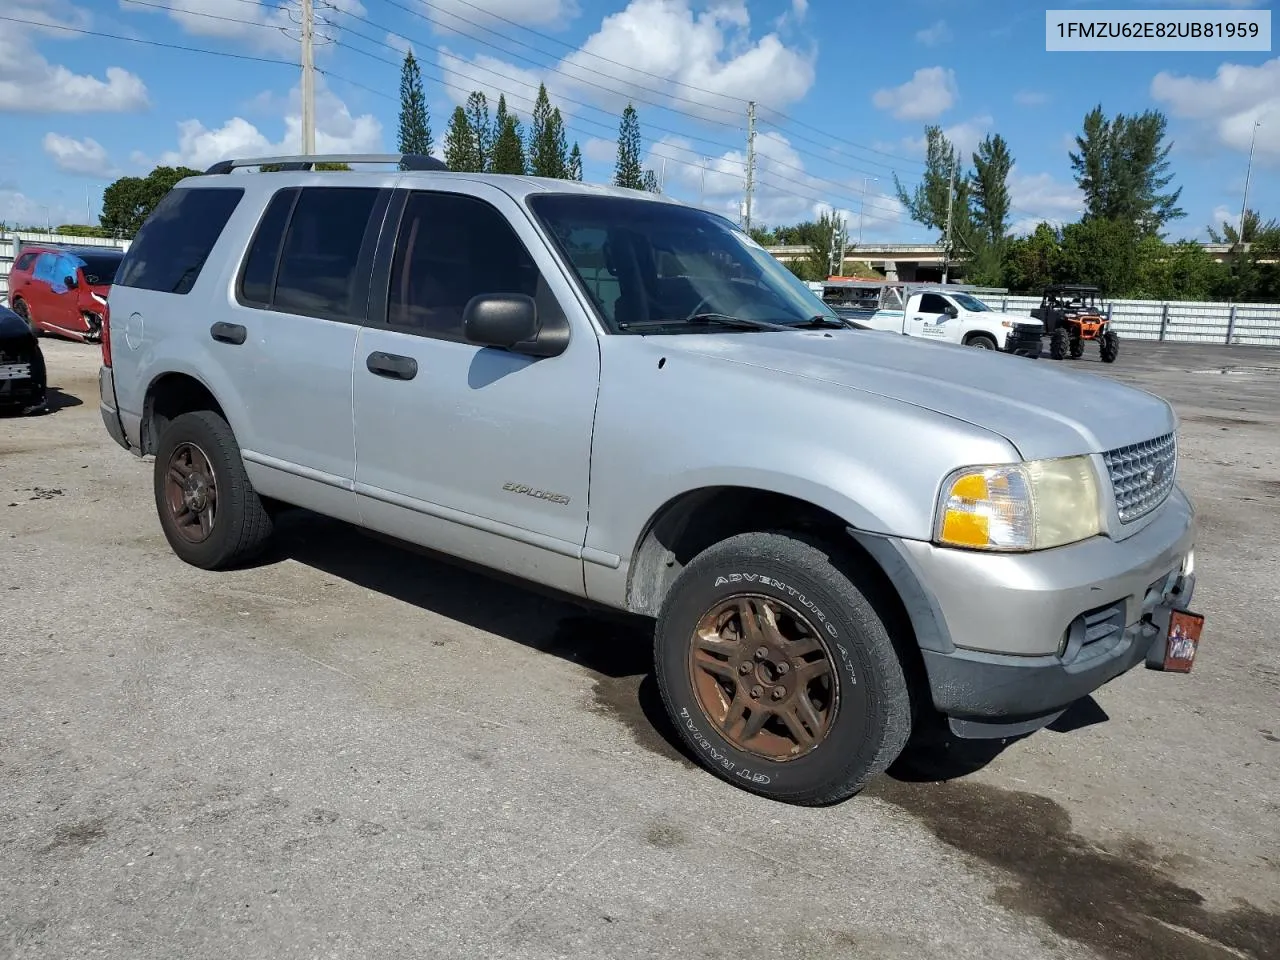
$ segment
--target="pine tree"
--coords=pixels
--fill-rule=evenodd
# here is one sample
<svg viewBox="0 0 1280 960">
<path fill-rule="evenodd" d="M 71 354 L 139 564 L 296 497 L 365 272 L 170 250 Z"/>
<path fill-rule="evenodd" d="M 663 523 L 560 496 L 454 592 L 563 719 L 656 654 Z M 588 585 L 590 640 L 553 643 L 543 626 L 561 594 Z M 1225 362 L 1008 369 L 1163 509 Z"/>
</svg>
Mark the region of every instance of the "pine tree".
<svg viewBox="0 0 1280 960">
<path fill-rule="evenodd" d="M 539 88 L 532 114 L 530 132 L 529 155 L 531 172 L 534 176 L 549 177 L 563 176 L 558 169 L 555 138 L 554 115 L 544 83 Z"/>
<path fill-rule="evenodd" d="M 1014 162 L 1007 144 L 999 134 L 986 136 L 973 155 L 975 169 L 970 178 L 971 192 L 978 237 L 982 243 L 994 247 L 1002 245 L 1007 235 L 1010 204 L 1008 177 Z"/>
<path fill-rule="evenodd" d="M 459 105 L 453 113 L 444 140 L 444 159 L 450 170 L 460 172 L 481 172 L 483 168 L 478 161 L 475 146 L 475 138 L 465 110 Z"/>
<path fill-rule="evenodd" d="M 642 188 L 650 193 L 661 194 L 661 189 L 657 175 L 652 169 L 645 169 L 642 176 Z"/>
<path fill-rule="evenodd" d="M 465 113 L 470 127 L 474 152 L 473 157 L 477 165 L 476 171 L 481 172 L 487 169 L 490 162 L 493 144 L 493 133 L 487 100 L 484 92 L 474 91 L 468 96 Z"/>
<path fill-rule="evenodd" d="M 564 124 L 558 107 L 552 111 L 546 134 L 551 161 L 552 176 L 563 179 L 568 177 L 569 172 L 567 139 Z"/>
<path fill-rule="evenodd" d="M 406 53 L 403 64 L 400 91 L 401 104 L 399 122 L 398 151 L 405 154 L 429 155 L 434 146 L 429 125 L 429 116 L 423 91 L 420 69 L 412 51 Z"/>
<path fill-rule="evenodd" d="M 494 121 L 494 130 L 492 155 L 489 170 L 494 173 L 517 174 L 526 174 L 527 168 L 523 143 L 521 137 L 519 120 L 515 115 L 508 112 L 504 95 L 500 95 L 499 101 Z"/>
<path fill-rule="evenodd" d="M 614 182 L 617 186 L 634 189 L 644 189 L 644 183 L 640 160 L 641 139 L 637 113 L 633 105 L 629 103 L 622 114 L 618 140 Z"/>
<path fill-rule="evenodd" d="M 575 141 L 569 156 L 567 167 L 568 167 L 567 178 L 576 181 L 583 181 L 583 175 L 582 156 L 578 143 Z"/>
</svg>

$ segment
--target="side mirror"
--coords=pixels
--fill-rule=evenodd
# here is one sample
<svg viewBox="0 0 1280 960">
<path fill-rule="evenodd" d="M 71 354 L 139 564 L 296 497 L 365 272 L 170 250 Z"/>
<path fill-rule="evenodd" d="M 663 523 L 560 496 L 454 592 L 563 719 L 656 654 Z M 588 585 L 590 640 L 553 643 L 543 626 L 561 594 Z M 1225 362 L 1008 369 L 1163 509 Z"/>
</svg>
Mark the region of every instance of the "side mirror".
<svg viewBox="0 0 1280 960">
<path fill-rule="evenodd" d="M 64 279 L 64 284 L 67 289 L 76 289 L 78 285 L 74 276 L 66 276 Z"/>
<path fill-rule="evenodd" d="M 561 317 L 552 317 L 550 327 L 545 327 L 538 316 L 536 304 L 531 297 L 520 294 L 485 294 L 472 297 L 463 310 L 463 334 L 469 342 L 510 350 L 517 353 L 540 357 L 551 357 L 562 353 L 568 345 L 569 324 Z"/>
<path fill-rule="evenodd" d="M 946 315 L 953 319 L 958 317 L 958 309 L 952 305 L 948 305 L 945 311 Z"/>
</svg>

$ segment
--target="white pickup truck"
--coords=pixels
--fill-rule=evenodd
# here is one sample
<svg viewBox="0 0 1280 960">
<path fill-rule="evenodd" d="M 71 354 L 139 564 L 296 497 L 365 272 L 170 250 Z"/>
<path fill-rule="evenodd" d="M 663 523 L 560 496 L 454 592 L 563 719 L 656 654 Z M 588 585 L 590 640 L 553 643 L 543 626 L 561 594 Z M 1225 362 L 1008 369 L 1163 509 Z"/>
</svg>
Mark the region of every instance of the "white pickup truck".
<svg viewBox="0 0 1280 960">
<path fill-rule="evenodd" d="M 942 285 L 913 285 L 889 284 L 870 286 L 854 297 L 844 295 L 853 285 L 832 281 L 825 284 L 811 284 L 835 312 L 858 327 L 1037 357 L 1040 353 L 1043 324 L 1027 315 L 1004 313 L 993 309 L 969 292 Z"/>
</svg>

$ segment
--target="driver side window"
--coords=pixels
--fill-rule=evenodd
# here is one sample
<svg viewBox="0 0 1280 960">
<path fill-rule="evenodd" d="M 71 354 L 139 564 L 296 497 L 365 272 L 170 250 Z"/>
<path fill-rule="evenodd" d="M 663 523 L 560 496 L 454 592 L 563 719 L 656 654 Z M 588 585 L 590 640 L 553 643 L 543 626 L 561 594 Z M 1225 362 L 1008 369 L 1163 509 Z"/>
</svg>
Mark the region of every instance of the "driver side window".
<svg viewBox="0 0 1280 960">
<path fill-rule="evenodd" d="M 947 312 L 948 302 L 940 295 L 932 293 L 922 295 L 920 309 L 920 313 L 928 315 L 945 315 Z"/>
</svg>

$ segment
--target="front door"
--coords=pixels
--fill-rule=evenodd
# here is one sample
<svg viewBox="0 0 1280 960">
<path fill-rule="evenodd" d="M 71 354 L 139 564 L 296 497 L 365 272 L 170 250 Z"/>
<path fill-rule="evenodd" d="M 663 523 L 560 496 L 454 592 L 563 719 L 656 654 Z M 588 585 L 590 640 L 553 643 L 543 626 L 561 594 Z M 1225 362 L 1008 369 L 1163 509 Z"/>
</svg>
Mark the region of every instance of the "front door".
<svg viewBox="0 0 1280 960">
<path fill-rule="evenodd" d="M 363 524 L 402 538 L 563 590 L 583 593 L 581 553 L 586 531 L 591 439 L 599 373 L 599 347 L 571 286 L 514 200 L 496 188 L 472 183 L 462 192 L 423 189 L 404 193 L 393 249 L 380 254 L 370 297 L 370 317 L 357 342 L 354 371 L 356 485 Z M 495 293 L 520 293 L 534 297 L 540 316 L 568 311 L 572 333 L 565 353 L 538 359 L 466 342 L 462 327 L 463 309 L 472 296 Z"/>
<path fill-rule="evenodd" d="M 911 296 L 907 316 L 907 332 L 911 335 L 928 339 L 943 340 L 953 339 L 952 332 L 951 319 L 947 312 L 949 304 L 943 296 L 934 292 Z"/>
</svg>

